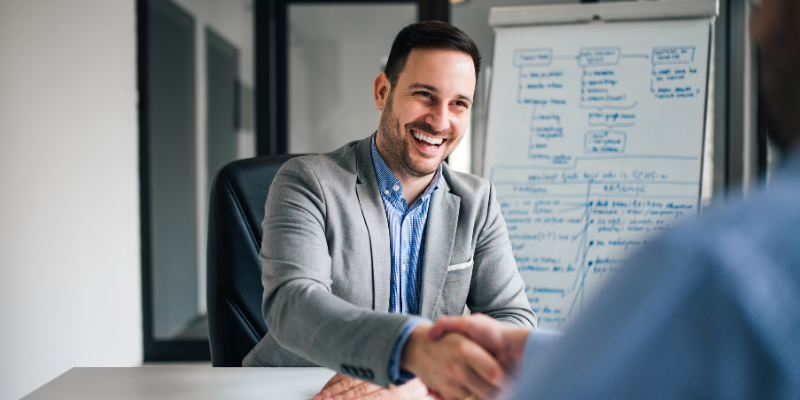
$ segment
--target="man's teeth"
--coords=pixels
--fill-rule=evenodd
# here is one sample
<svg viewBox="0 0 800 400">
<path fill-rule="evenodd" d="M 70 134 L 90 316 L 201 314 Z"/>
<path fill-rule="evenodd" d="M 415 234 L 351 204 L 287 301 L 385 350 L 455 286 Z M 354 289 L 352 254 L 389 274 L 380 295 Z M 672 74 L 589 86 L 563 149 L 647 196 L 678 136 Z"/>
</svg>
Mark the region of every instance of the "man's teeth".
<svg viewBox="0 0 800 400">
<path fill-rule="evenodd" d="M 430 137 L 421 133 L 414 131 L 413 136 L 417 139 L 428 143 L 434 145 L 440 145 L 443 141 L 443 139 Z"/>
</svg>

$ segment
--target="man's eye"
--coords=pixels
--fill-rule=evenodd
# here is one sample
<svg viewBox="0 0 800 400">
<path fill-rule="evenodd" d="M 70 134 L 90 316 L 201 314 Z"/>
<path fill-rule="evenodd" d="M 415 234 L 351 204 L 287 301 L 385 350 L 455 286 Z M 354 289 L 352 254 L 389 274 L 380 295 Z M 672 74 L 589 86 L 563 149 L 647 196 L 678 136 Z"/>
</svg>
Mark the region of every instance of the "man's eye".
<svg viewBox="0 0 800 400">
<path fill-rule="evenodd" d="M 469 104 L 464 101 L 455 101 L 453 104 L 457 107 L 465 110 L 469 109 Z"/>
</svg>

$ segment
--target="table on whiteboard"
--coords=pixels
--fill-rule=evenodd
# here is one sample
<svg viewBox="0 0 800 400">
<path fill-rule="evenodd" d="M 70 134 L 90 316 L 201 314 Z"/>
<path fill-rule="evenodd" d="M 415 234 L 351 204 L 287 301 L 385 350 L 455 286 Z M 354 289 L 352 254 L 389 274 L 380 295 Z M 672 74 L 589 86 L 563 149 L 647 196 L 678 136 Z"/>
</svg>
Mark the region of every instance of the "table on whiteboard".
<svg viewBox="0 0 800 400">
<path fill-rule="evenodd" d="M 655 234 L 673 229 L 681 220 L 698 214 L 703 138 L 705 122 L 711 19 L 703 19 L 581 24 L 497 28 L 488 124 L 484 175 L 494 182 L 520 272 L 526 283 L 526 294 L 543 327 L 558 328 L 580 313 L 601 284 L 621 266 L 630 253 L 641 249 Z"/>
</svg>

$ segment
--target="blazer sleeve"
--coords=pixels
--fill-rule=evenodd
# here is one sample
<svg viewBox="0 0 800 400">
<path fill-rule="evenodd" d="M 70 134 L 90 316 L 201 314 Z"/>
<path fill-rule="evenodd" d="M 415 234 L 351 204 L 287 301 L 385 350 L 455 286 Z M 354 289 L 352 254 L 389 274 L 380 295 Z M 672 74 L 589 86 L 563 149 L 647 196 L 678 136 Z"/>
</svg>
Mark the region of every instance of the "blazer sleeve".
<svg viewBox="0 0 800 400">
<path fill-rule="evenodd" d="M 356 306 L 332 294 L 331 262 L 326 239 L 326 211 L 325 194 L 314 172 L 302 158 L 296 158 L 287 162 L 274 179 L 266 202 L 261 252 L 263 295 L 262 313 L 270 333 L 280 346 L 316 364 L 384 386 L 390 383 L 388 370 L 392 349 L 405 324 L 411 317 L 406 315 L 382 313 Z"/>
<path fill-rule="evenodd" d="M 496 198 L 495 186 L 490 182 L 486 219 L 478 235 L 474 256 L 473 270 L 467 304 L 471 312 L 484 313 L 506 323 L 514 326 L 536 328 L 536 316 L 531 308 L 525 292 L 525 285 L 519 273 L 513 253 L 505 221 L 500 210 L 500 205 Z"/>
</svg>

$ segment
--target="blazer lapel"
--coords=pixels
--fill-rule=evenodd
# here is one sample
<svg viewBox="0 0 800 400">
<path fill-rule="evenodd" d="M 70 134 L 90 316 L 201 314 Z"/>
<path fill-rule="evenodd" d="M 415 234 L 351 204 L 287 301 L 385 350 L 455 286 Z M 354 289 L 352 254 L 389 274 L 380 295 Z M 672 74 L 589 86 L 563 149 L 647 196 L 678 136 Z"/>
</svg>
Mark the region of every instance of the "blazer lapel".
<svg viewBox="0 0 800 400">
<path fill-rule="evenodd" d="M 445 180 L 443 171 L 438 190 L 434 191 L 430 202 L 427 221 L 422 264 L 422 282 L 420 312 L 423 317 L 432 318 L 437 301 L 441 296 L 454 244 L 461 198 L 449 192 L 449 186 Z"/>
<path fill-rule="evenodd" d="M 362 212 L 368 231 L 371 247 L 373 286 L 373 310 L 381 312 L 387 312 L 389 308 L 389 299 L 391 272 L 391 262 L 389 228 L 383 203 L 377 183 L 371 151 L 371 136 L 356 145 L 357 171 L 358 179 L 356 185 L 356 191 Z"/>
</svg>

